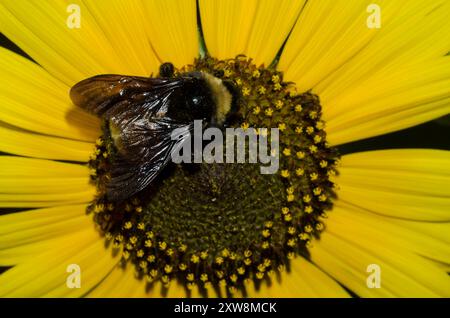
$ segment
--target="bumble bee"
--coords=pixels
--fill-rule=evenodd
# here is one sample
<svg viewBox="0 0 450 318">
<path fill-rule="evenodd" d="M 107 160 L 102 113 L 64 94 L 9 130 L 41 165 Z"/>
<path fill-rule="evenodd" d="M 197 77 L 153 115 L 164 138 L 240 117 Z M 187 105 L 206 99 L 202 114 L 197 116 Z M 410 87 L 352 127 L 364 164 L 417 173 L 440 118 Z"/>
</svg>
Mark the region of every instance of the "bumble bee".
<svg viewBox="0 0 450 318">
<path fill-rule="evenodd" d="M 84 80 L 71 87 L 70 96 L 74 104 L 106 121 L 113 141 L 118 153 L 111 163 L 111 178 L 106 187 L 106 196 L 109 201 L 118 201 L 126 199 L 147 187 L 170 161 L 171 155 L 192 133 L 194 120 L 203 120 L 209 126 L 223 127 L 227 121 L 237 110 L 237 93 L 232 83 L 224 81 L 209 73 L 197 71 L 174 77 L 174 66 L 170 63 L 161 64 L 159 78 L 116 75 L 99 75 Z M 174 140 L 170 137 L 175 129 L 187 132 Z"/>
</svg>

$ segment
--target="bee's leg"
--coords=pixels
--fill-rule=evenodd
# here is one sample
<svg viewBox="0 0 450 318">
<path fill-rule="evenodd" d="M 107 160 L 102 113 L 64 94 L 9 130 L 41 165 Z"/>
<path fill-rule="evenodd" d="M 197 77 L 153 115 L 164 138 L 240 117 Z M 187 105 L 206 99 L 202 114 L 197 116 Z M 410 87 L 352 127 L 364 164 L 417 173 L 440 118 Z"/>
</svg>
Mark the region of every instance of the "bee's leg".
<svg viewBox="0 0 450 318">
<path fill-rule="evenodd" d="M 170 78 L 173 77 L 175 69 L 173 64 L 169 62 L 168 62 L 161 64 L 159 70 L 159 76 L 162 77 Z"/>
</svg>

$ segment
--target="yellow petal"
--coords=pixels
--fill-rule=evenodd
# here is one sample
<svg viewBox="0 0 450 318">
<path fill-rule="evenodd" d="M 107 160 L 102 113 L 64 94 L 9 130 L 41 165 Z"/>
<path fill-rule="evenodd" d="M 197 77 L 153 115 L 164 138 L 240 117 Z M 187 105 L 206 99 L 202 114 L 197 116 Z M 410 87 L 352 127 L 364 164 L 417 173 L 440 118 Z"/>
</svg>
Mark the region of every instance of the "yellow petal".
<svg viewBox="0 0 450 318">
<path fill-rule="evenodd" d="M 67 177 L 87 177 L 87 170 L 86 166 L 59 162 L 48 160 L 27 158 L 8 156 L 0 156 L 0 166 L 9 168 L 0 170 L 0 177 L 38 177 L 42 178 L 56 176 L 63 179 Z"/>
<path fill-rule="evenodd" d="M 280 277 L 274 276 L 270 286 L 264 283 L 260 286 L 256 288 L 253 283 L 246 286 L 246 293 L 239 295 L 247 297 L 348 297 L 349 295 L 332 279 L 314 265 L 302 258 L 298 257 L 292 261 L 290 272 L 283 273 Z M 160 283 L 156 283 L 146 291 L 144 282 L 136 278 L 134 271 L 132 266 L 127 266 L 126 270 L 120 267 L 115 268 L 105 280 L 87 296 L 91 297 L 167 297 L 171 298 L 197 297 L 202 296 L 196 288 L 188 295 L 184 288 L 176 282 L 172 282 L 168 290 L 163 289 Z M 208 293 L 208 297 L 213 297 L 218 296 L 212 289 Z M 227 295 L 222 291 L 222 296 Z"/>
<path fill-rule="evenodd" d="M 328 222 L 330 227 L 322 235 L 320 241 L 315 242 L 314 246 L 310 249 L 312 261 L 329 274 L 358 295 L 364 297 L 448 297 L 450 293 L 450 278 L 434 263 L 406 250 L 399 249 L 384 242 L 383 237 L 373 236 L 354 237 L 349 233 L 340 231 L 332 226 L 333 217 L 331 212 Z M 378 265 L 380 269 L 381 288 L 369 288 L 366 281 L 370 275 L 367 271 L 370 264 Z"/>
<path fill-rule="evenodd" d="M 306 1 L 287 1 L 273 0 L 253 1 L 225 0 L 221 1 L 211 0 L 202 0 L 199 2 L 201 17 L 202 27 L 207 49 L 211 56 L 221 59 L 232 58 L 239 54 L 244 54 L 254 59 L 257 65 L 262 64 L 269 66 L 275 57 L 293 26 L 303 6 Z"/>
<path fill-rule="evenodd" d="M 391 218 L 375 214 L 360 208 L 355 207 L 347 204 L 343 204 L 338 201 L 332 212 L 333 213 L 331 221 L 327 225 L 327 230 L 338 233 L 349 237 L 373 239 L 375 237 L 382 237 L 384 245 L 389 246 L 394 249 L 411 252 L 442 263 L 450 264 L 450 223 L 441 222 L 437 223 L 431 222 L 415 222 Z M 421 228 L 415 229 L 411 227 L 411 223 L 428 226 L 428 233 Z"/>
<path fill-rule="evenodd" d="M 0 216 L 0 223 L 1 247 L 11 247 L 40 239 L 46 239 L 64 232 L 72 227 L 68 223 L 75 221 L 84 221 L 88 219 L 85 215 L 86 205 L 74 205 L 70 206 L 63 206 L 39 209 L 20 212 Z M 84 218 L 79 220 L 80 216 Z"/>
<path fill-rule="evenodd" d="M 72 105 L 69 96 L 70 87 L 62 83 L 47 73 L 43 68 L 28 60 L 2 48 L 0 52 L 0 100 L 2 104 L 0 111 L 0 121 L 23 129 L 45 134 L 75 139 L 93 141 L 99 136 L 99 120 Z"/>
<path fill-rule="evenodd" d="M 148 39 L 152 45 L 156 54 L 161 62 L 170 62 L 179 67 L 193 63 L 194 59 L 199 56 L 199 42 L 197 25 L 196 6 L 196 2 L 192 0 L 154 0 L 152 1 L 144 1 L 144 14 L 146 23 L 145 28 Z"/>
<path fill-rule="evenodd" d="M 17 155 L 49 159 L 87 162 L 94 148 L 93 144 L 89 142 L 76 141 L 62 138 L 41 135 L 15 128 L 12 126 L 8 126 L 0 124 L 0 151 Z"/>
<path fill-rule="evenodd" d="M 80 2 L 75 3 L 71 0 L 45 1 L 21 1 L 7 0 L 2 2 L 0 13 L 0 28 L 5 35 L 25 51 L 40 65 L 61 81 L 70 86 L 84 78 L 98 74 L 111 73 L 127 74 L 129 70 L 127 64 L 115 50 L 116 48 L 110 42 L 91 14 L 88 7 Z M 68 23 L 77 13 L 71 5 L 79 5 L 80 28 L 70 28 Z M 125 23 L 118 19 L 117 23 Z"/>
<path fill-rule="evenodd" d="M 408 67 L 400 67 L 383 74 L 372 74 L 365 84 L 361 83 L 339 97 L 328 100 L 324 99 L 324 108 L 328 107 L 324 114 L 324 119 L 327 123 L 327 134 L 329 142 L 335 145 L 383 134 L 413 126 L 442 116 L 450 113 L 450 62 L 450 58 L 446 57 L 433 62 L 426 62 Z"/>
<path fill-rule="evenodd" d="M 448 38 L 442 37 L 443 32 L 450 30 L 450 22 L 446 18 L 450 10 L 450 4 L 445 1 L 439 1 L 428 3 L 418 0 L 406 2 L 394 1 L 395 6 L 385 8 L 395 10 L 385 17 L 383 10 L 385 6 L 381 5 L 382 15 L 386 20 L 370 42 L 342 67 L 325 79 L 316 87 L 316 91 L 322 95 L 325 101 L 330 100 L 351 91 L 351 88 L 358 87 L 361 81 L 370 80 L 373 75 L 384 74 L 389 77 L 390 72 L 416 65 L 420 71 L 426 70 L 429 65 L 425 64 L 421 68 L 416 64 L 420 62 L 425 63 L 443 59 L 448 52 L 449 46 Z M 374 31 L 367 28 L 367 32 Z"/>
<path fill-rule="evenodd" d="M 85 192 L 74 193 L 63 195 L 65 194 L 45 195 L 31 195 L 27 194 L 25 195 L 20 194 L 16 195 L 7 194 L 7 195 L 0 194 L 0 207 L 5 208 L 32 208 L 43 207 L 56 206 L 64 204 L 73 204 L 84 203 L 90 201 L 94 195 L 94 191 L 83 191 Z"/>
<path fill-rule="evenodd" d="M 151 42 L 147 38 L 145 27 L 148 19 L 153 19 L 145 14 L 143 4 L 141 0 L 131 0 L 125 2 L 121 0 L 90 0 L 84 2 L 95 21 L 98 25 L 120 60 L 120 63 L 127 69 L 125 74 L 130 75 L 150 76 L 151 73 L 157 74 L 159 66 L 159 62 L 151 46 Z"/>
<path fill-rule="evenodd" d="M 86 205 L 69 205 L 50 208 L 40 209 L 17 213 L 8 214 L 0 217 L 0 264 L 3 266 L 9 266 L 23 262 L 49 249 L 58 247 L 62 245 L 67 241 L 67 237 L 81 230 L 92 227 L 92 218 L 85 216 Z"/>
<path fill-rule="evenodd" d="M 87 295 L 87 297 L 98 298 L 120 298 L 155 297 L 184 298 L 188 296 L 185 289 L 176 282 L 171 282 L 168 290 L 161 287 L 163 286 L 158 282 L 151 286 L 147 286 L 145 279 L 140 279 L 136 277 L 133 263 L 128 265 L 124 268 L 120 266 L 116 266 L 106 278 Z M 195 291 L 189 296 L 193 297 L 197 297 L 200 295 Z"/>
<path fill-rule="evenodd" d="M 91 298 L 119 298 L 124 297 L 128 298 L 135 297 L 146 297 L 147 295 L 145 292 L 145 283 L 139 280 L 135 277 L 133 269 L 132 270 L 133 265 L 129 264 L 125 269 L 120 266 L 116 266 L 99 285 L 94 288 L 87 296 Z"/>
<path fill-rule="evenodd" d="M 339 144 L 378 135 L 412 126 L 446 114 L 450 111 L 450 60 L 446 55 L 450 48 L 450 44 L 444 34 L 450 33 L 450 22 L 447 17 L 450 12 L 450 3 L 443 1 L 428 2 L 420 1 L 380 1 L 376 3 L 381 9 L 381 29 L 371 29 L 367 27 L 366 20 L 372 13 L 367 11 L 367 7 L 373 1 L 361 1 L 357 4 L 346 1 L 335 1 L 331 3 L 325 0 L 308 2 L 287 42 L 278 67 L 285 72 L 285 79 L 294 81 L 301 91 L 311 89 L 320 96 L 323 109 L 323 116 L 327 124 L 328 140 L 333 144 Z"/>
<path fill-rule="evenodd" d="M 290 271 L 285 271 L 278 277 L 275 275 L 270 285 L 263 283 L 260 289 L 255 289 L 254 283 L 248 287 L 248 297 L 305 297 L 323 298 L 326 297 L 349 297 L 348 293 L 328 275 L 316 266 L 302 257 L 298 257 L 291 261 L 291 265 Z"/>
<path fill-rule="evenodd" d="M 89 184 L 88 171 L 87 167 L 79 165 L 46 160 L 4 156 L 0 156 L 0 166 L 9 168 L 1 170 L 0 175 L 0 206 L 5 207 L 34 207 L 53 206 L 63 204 L 81 203 L 90 201 L 93 197 L 95 190 L 93 186 Z"/>
<path fill-rule="evenodd" d="M 0 266 L 5 266 L 7 267 L 23 263 L 32 260 L 37 255 L 43 252 L 56 247 L 60 248 L 60 247 L 64 248 L 63 242 L 66 242 L 72 240 L 76 240 L 80 230 L 79 228 L 75 235 L 72 231 L 66 234 L 61 234 L 54 238 L 40 240 L 36 241 L 26 244 L 10 248 L 0 249 Z"/>
<path fill-rule="evenodd" d="M 297 88 L 301 91 L 305 91 L 314 87 L 344 64 L 348 62 L 368 43 L 381 32 L 385 31 L 391 19 L 398 15 L 405 5 L 402 1 L 381 0 L 376 2 L 382 10 L 383 29 L 369 29 L 366 22 L 369 15 L 367 8 L 374 1 L 367 0 L 352 2 L 341 0 L 331 1 L 319 0 L 307 2 L 286 43 L 279 61 L 278 68 L 285 72 L 285 79 L 295 81 Z M 409 5 L 414 5 L 416 9 L 421 9 L 418 2 Z"/>
<path fill-rule="evenodd" d="M 343 156 L 342 165 L 339 169 L 340 173 L 336 180 L 339 186 L 338 195 L 338 200 L 380 214 L 405 219 L 428 221 L 450 221 L 450 190 L 448 186 L 450 182 L 450 152 L 437 150 L 407 149 L 403 150 L 388 150 L 357 153 Z"/>
<path fill-rule="evenodd" d="M 12 268 L 0 275 L 0 295 L 7 297 L 78 297 L 84 295 L 101 281 L 112 269 L 117 263 L 117 259 L 113 258 L 110 250 L 105 248 L 104 241 L 92 226 L 77 234 L 69 240 L 63 242 L 56 248 L 46 251 L 30 260 Z M 80 288 L 69 288 L 67 282 L 70 278 L 72 272 L 68 272 L 68 266 L 73 264 L 79 266 L 81 275 Z"/>
</svg>

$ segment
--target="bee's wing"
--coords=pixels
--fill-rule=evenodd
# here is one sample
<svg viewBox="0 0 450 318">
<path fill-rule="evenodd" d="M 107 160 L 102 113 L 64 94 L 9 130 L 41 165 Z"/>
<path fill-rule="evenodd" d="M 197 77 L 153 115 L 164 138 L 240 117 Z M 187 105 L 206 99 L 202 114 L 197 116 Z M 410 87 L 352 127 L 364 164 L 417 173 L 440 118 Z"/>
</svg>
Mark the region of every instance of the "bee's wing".
<svg viewBox="0 0 450 318">
<path fill-rule="evenodd" d="M 166 95 L 174 88 L 182 84 L 182 79 L 153 78 L 107 74 L 108 75 L 100 75 L 89 78 L 82 81 L 73 86 L 70 91 L 70 97 L 74 104 L 100 117 L 110 117 L 117 113 L 122 103 L 127 102 L 130 104 L 141 103 L 147 101 L 157 100 Z"/>
<path fill-rule="evenodd" d="M 111 172 L 111 178 L 107 185 L 107 198 L 111 201 L 118 201 L 123 200 L 142 190 L 150 184 L 170 161 L 172 152 L 177 150 L 186 141 L 193 129 L 193 124 L 188 125 L 178 126 L 179 130 L 187 132 L 176 138 L 172 138 L 173 129 L 161 129 L 156 140 L 142 141 L 142 146 L 145 150 L 146 159 L 139 162 L 132 162 L 120 155 L 114 160 Z M 153 137 L 153 132 L 147 132 L 147 138 Z"/>
<path fill-rule="evenodd" d="M 119 152 L 112 162 L 111 179 L 107 186 L 107 198 L 114 201 L 125 199 L 145 188 L 158 174 L 170 160 L 170 153 L 185 139 L 172 140 L 171 135 L 174 129 L 182 127 L 189 127 L 191 123 L 183 123 L 175 122 L 170 118 L 166 117 L 167 108 L 171 102 L 170 95 L 174 88 L 182 85 L 182 79 L 171 79 L 136 77 L 117 75 L 99 75 L 79 82 L 71 90 L 70 95 L 74 104 L 109 121 L 111 129 L 117 134 L 116 145 Z"/>
</svg>

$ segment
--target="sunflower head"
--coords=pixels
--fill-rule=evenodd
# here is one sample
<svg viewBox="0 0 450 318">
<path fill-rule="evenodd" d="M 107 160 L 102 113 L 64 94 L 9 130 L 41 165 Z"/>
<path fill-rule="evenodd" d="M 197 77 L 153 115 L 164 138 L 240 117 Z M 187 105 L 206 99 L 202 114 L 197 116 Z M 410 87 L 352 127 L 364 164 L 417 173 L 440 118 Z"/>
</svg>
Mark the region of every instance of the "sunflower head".
<svg viewBox="0 0 450 318">
<path fill-rule="evenodd" d="M 103 126 L 103 134 L 89 163 L 92 174 L 92 181 L 98 189 L 98 195 L 88 209 L 107 238 L 115 247 L 122 247 L 122 264 L 133 263 L 139 275 L 151 283 L 157 279 L 167 286 L 172 279 L 180 280 L 188 290 L 195 284 L 202 288 L 223 285 L 228 287 L 228 292 L 244 288 L 244 281 L 251 279 L 257 281 L 270 278 L 271 274 L 286 266 L 295 255 L 308 256 L 307 247 L 312 237 L 318 237 L 324 226 L 325 211 L 330 209 L 335 195 L 330 177 L 336 174 L 337 151 L 327 145 L 319 98 L 310 92 L 299 94 L 292 83 L 283 82 L 283 73 L 263 66 L 257 66 L 247 57 L 238 55 L 235 59 L 218 60 L 208 56 L 194 60 L 194 64 L 172 70 L 176 77 L 199 72 L 213 74 L 233 87 L 237 96 L 236 115 L 228 122 L 228 126 L 245 129 L 252 127 L 278 128 L 280 132 L 280 153 L 271 155 L 280 156 L 280 169 L 274 174 L 261 174 L 256 164 L 211 163 L 171 165 L 147 188 L 130 198 L 118 202 L 109 200 L 104 190 L 110 179 L 110 170 L 118 151 L 107 122 Z M 160 69 L 164 73 L 169 64 L 163 64 Z M 256 133 L 267 134 L 267 130 L 260 129 Z"/>
</svg>

